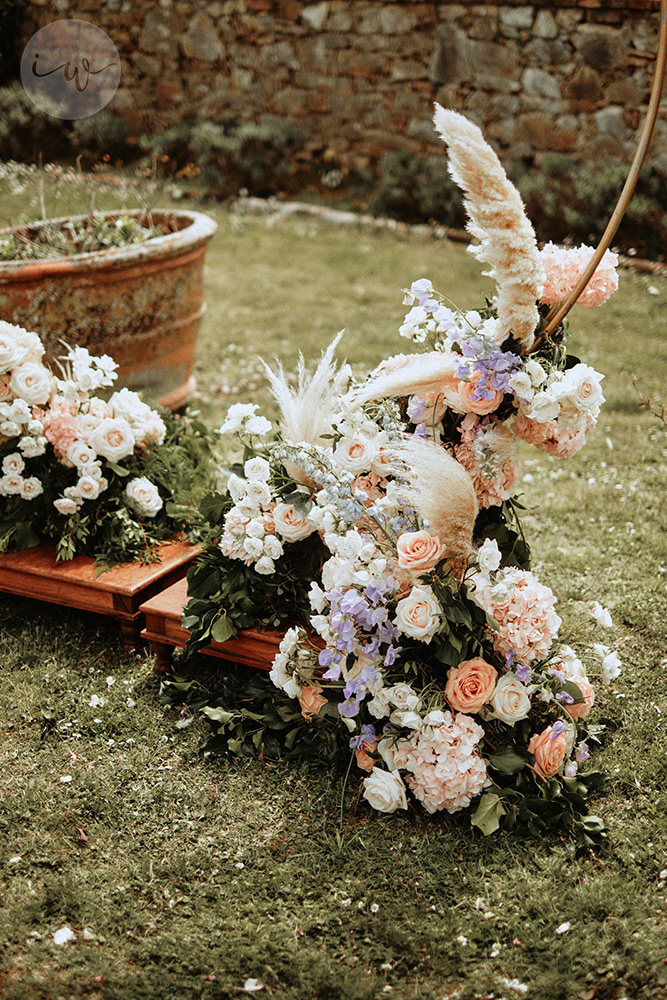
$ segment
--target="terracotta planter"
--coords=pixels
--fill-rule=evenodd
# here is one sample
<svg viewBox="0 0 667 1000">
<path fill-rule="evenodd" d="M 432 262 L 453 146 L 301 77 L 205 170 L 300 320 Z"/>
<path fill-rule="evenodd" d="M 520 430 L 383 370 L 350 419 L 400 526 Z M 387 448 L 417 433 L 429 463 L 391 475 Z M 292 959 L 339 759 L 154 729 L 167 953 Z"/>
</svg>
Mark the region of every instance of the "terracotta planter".
<svg viewBox="0 0 667 1000">
<path fill-rule="evenodd" d="M 110 354 L 119 365 L 118 389 L 123 385 L 176 410 L 185 403 L 193 387 L 192 371 L 198 331 L 205 308 L 203 300 L 203 262 L 206 246 L 218 226 L 205 214 L 185 211 L 159 210 L 151 212 L 154 223 L 167 225 L 173 232 L 136 245 L 39 261 L 0 262 L 0 318 L 38 333 L 52 358 L 64 353 L 63 342 L 88 348 L 91 354 Z M 20 228 L 22 233 L 36 232 L 41 226 L 66 221 L 62 219 Z M 107 218 L 127 213 L 107 213 Z"/>
</svg>

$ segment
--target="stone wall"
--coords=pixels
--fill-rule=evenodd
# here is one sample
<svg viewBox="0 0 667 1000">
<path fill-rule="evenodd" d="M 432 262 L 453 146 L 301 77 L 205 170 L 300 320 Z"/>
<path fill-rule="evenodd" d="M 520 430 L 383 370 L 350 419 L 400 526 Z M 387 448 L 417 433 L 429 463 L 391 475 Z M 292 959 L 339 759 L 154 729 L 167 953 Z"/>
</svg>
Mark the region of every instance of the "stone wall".
<svg viewBox="0 0 667 1000">
<path fill-rule="evenodd" d="M 345 167 L 373 165 L 387 150 L 440 151 L 430 120 L 434 100 L 465 113 L 479 124 L 505 160 L 553 151 L 567 153 L 577 162 L 600 164 L 611 158 L 630 161 L 645 113 L 658 39 L 659 0 L 536 0 L 532 3 L 435 3 L 424 0 L 326 0 L 310 4 L 295 0 L 32 0 L 24 27 L 24 42 L 41 25 L 64 16 L 88 19 L 108 31 L 122 55 L 122 83 L 110 107 L 127 121 L 134 135 L 157 131 L 186 118 L 238 122 L 276 116 L 294 121 L 306 132 L 312 149 L 326 149 Z M 649 160 L 667 174 L 667 100 L 665 96 Z"/>
</svg>

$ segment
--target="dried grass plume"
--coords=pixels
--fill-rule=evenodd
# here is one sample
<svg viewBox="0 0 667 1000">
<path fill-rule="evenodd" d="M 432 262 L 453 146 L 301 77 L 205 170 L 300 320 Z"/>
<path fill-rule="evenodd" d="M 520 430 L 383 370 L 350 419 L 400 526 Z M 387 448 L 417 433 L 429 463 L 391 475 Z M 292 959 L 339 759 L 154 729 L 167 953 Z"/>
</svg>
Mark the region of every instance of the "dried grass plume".
<svg viewBox="0 0 667 1000">
<path fill-rule="evenodd" d="M 423 397 L 430 392 L 442 393 L 456 408 L 458 398 L 457 389 L 459 382 L 456 376 L 456 366 L 452 355 L 436 351 L 412 357 L 402 367 L 391 370 L 379 370 L 355 393 L 355 401 L 360 404 L 371 400 L 392 397 L 417 395 Z"/>
<path fill-rule="evenodd" d="M 489 275 L 496 280 L 498 287 L 498 316 L 507 333 L 512 332 L 526 352 L 531 348 L 539 318 L 536 303 L 545 279 L 533 227 L 526 215 L 522 199 L 509 179 L 495 152 L 485 141 L 479 128 L 459 113 L 436 106 L 434 118 L 436 129 L 448 146 L 450 175 L 462 190 L 469 219 L 467 229 L 480 243 L 470 248 L 476 257 L 490 265 Z"/>
</svg>

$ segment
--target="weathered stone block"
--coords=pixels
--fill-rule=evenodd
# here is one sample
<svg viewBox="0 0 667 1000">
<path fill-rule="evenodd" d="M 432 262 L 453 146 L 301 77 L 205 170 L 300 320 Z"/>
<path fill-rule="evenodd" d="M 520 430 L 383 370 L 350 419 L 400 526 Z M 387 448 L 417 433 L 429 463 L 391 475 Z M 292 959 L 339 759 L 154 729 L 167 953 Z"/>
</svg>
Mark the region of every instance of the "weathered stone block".
<svg viewBox="0 0 667 1000">
<path fill-rule="evenodd" d="M 451 24 L 438 26 L 436 34 L 436 43 L 428 70 L 428 78 L 435 84 L 468 81 L 472 79 L 474 74 L 474 68 L 471 53 L 470 43 L 463 30 Z"/>
<path fill-rule="evenodd" d="M 558 38 L 553 40 L 538 38 L 534 38 L 523 46 L 522 53 L 524 60 L 532 65 L 543 68 L 549 66 L 557 67 L 560 74 L 565 72 L 564 66 L 571 64 L 573 53 L 567 44 Z"/>
<path fill-rule="evenodd" d="M 161 65 L 159 59 L 153 56 L 148 55 L 140 51 L 136 51 L 131 57 L 132 61 L 140 73 L 146 76 L 155 77 L 160 73 Z"/>
<path fill-rule="evenodd" d="M 592 68 L 601 72 L 607 72 L 625 64 L 628 41 L 625 31 L 603 25 L 585 24 L 579 26 L 573 36 L 573 41 L 583 62 Z"/>
<path fill-rule="evenodd" d="M 471 41 L 471 48 L 472 58 L 475 69 L 474 83 L 480 87 L 505 93 L 518 91 L 520 87 L 519 81 L 520 71 L 519 59 L 520 53 L 519 47 L 515 43 L 509 42 L 504 44 L 479 41 Z"/>
<path fill-rule="evenodd" d="M 325 26 L 329 12 L 330 6 L 330 2 L 325 1 L 304 7 L 301 11 L 301 17 L 307 24 L 311 28 L 315 31 L 321 31 Z"/>
<path fill-rule="evenodd" d="M 386 34 L 397 34 L 408 33 L 413 29 L 415 22 L 414 13 L 405 7 L 396 5 L 392 6 L 383 7 L 380 12 L 380 18 L 381 30 Z"/>
<path fill-rule="evenodd" d="M 156 52 L 171 56 L 176 55 L 176 44 L 172 27 L 168 19 L 157 11 L 149 11 L 144 21 L 139 41 L 139 47 L 144 51 L 150 53 Z"/>
<path fill-rule="evenodd" d="M 212 62 L 223 57 L 223 48 L 212 21 L 206 14 L 197 14 L 191 20 L 186 31 L 180 38 L 181 51 L 186 58 L 202 60 L 208 62 Z"/>
<path fill-rule="evenodd" d="M 397 82 L 415 80 L 427 80 L 427 69 L 425 64 L 416 62 L 397 62 L 392 66 L 391 73 L 391 80 Z"/>
<path fill-rule="evenodd" d="M 327 27 L 327 31 L 347 32 L 352 29 L 353 19 L 347 3 L 331 11 L 328 18 Z"/>
<path fill-rule="evenodd" d="M 501 31 L 508 37 L 516 37 L 523 32 L 532 29 L 534 17 L 534 9 L 531 5 L 522 7 L 500 7 L 498 12 Z"/>
<path fill-rule="evenodd" d="M 492 8 L 488 9 L 481 8 L 481 13 L 477 13 L 470 17 L 470 22 L 466 32 L 470 38 L 491 41 L 496 38 L 498 31 L 498 21 L 497 14 Z"/>
<path fill-rule="evenodd" d="M 565 88 L 565 95 L 568 99 L 576 101 L 586 101 L 595 102 L 599 101 L 602 96 L 602 81 L 600 75 L 593 69 L 587 66 L 581 66 L 568 82 Z"/>
<path fill-rule="evenodd" d="M 641 100 L 643 89 L 635 78 L 625 78 L 612 82 L 605 90 L 604 95 L 606 100 L 613 104 L 617 104 L 632 108 L 636 108 L 639 104 Z"/>
<path fill-rule="evenodd" d="M 539 97 L 555 100 L 559 100 L 561 96 L 560 86 L 558 81 L 555 76 L 545 70 L 531 67 L 524 71 L 522 79 L 523 89 L 529 94 Z"/>
<path fill-rule="evenodd" d="M 261 46 L 261 61 L 263 65 L 268 67 L 279 66 L 286 66 L 292 69 L 296 70 L 300 68 L 300 64 L 296 58 L 291 44 L 286 41 L 281 41 L 273 44 L 269 44 Z"/>
<path fill-rule="evenodd" d="M 622 136 L 628 138 L 627 131 L 623 121 L 621 108 L 615 106 L 601 109 L 595 112 L 594 117 L 598 133 L 605 135 L 611 135 Z"/>
<path fill-rule="evenodd" d="M 558 27 L 554 16 L 549 9 L 541 9 L 537 14 L 533 28 L 534 34 L 539 38 L 548 40 L 555 39 L 558 35 Z"/>
</svg>

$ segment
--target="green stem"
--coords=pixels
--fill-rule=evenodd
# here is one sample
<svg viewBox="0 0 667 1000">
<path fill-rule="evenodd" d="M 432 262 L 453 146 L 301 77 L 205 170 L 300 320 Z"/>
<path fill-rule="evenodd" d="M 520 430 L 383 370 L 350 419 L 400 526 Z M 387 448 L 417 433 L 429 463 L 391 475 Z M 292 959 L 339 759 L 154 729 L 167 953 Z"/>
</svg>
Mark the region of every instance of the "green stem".
<svg viewBox="0 0 667 1000">
<path fill-rule="evenodd" d="M 343 783 L 341 794 L 341 799 L 339 823 L 339 834 L 342 836 L 344 809 L 344 801 L 348 779 L 355 756 L 354 752 L 352 752 Z"/>
</svg>

